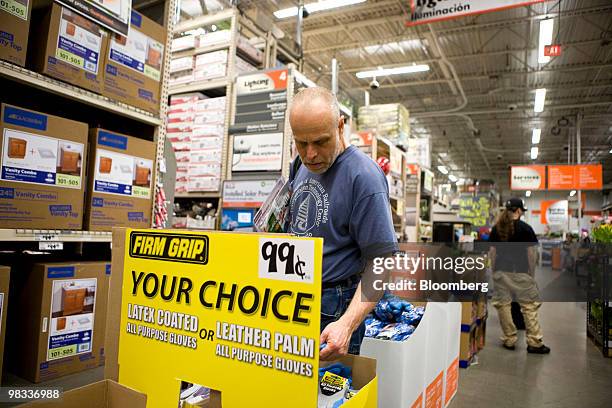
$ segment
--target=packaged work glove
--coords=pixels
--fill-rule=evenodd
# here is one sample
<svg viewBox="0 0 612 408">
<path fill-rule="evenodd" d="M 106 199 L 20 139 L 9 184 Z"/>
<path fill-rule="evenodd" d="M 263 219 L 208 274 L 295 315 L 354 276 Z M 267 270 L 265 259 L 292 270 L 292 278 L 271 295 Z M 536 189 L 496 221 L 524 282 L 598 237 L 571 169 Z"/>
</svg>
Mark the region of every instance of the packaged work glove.
<svg viewBox="0 0 612 408">
<path fill-rule="evenodd" d="M 365 321 L 366 328 L 365 333 L 365 337 L 376 337 L 380 331 L 387 324 L 385 323 L 380 321 L 373 317 L 368 317 Z"/>
<path fill-rule="evenodd" d="M 329 366 L 319 368 L 319 381 L 318 404 L 318 408 L 336 408 L 342 405 L 352 394 L 348 394 L 352 380 L 351 375 L 351 368 L 340 363 L 336 363 Z"/>
</svg>

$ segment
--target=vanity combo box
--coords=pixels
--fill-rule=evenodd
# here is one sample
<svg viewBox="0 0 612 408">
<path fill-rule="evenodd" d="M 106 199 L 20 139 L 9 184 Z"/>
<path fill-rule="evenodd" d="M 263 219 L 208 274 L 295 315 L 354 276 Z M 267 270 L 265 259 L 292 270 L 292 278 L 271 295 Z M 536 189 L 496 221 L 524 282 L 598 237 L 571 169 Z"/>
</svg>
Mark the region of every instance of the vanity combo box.
<svg viewBox="0 0 612 408">
<path fill-rule="evenodd" d="M 60 263 L 38 263 L 18 271 L 14 288 L 14 302 L 19 313 L 19 319 L 15 319 L 11 336 L 16 336 L 9 351 L 13 357 L 12 366 L 13 372 L 33 382 L 37 383 L 98 366 L 104 362 L 104 345 L 108 292 L 111 267 L 110 262 L 64 262 Z"/>
<path fill-rule="evenodd" d="M 3 210 L 0 214 L 0 224 L 5 228 L 44 229 L 65 229 L 80 230 L 82 226 L 84 193 L 85 189 L 84 172 L 87 156 L 87 143 L 88 125 L 83 123 L 6 104 L 1 104 L 0 133 L 0 206 Z"/>
</svg>

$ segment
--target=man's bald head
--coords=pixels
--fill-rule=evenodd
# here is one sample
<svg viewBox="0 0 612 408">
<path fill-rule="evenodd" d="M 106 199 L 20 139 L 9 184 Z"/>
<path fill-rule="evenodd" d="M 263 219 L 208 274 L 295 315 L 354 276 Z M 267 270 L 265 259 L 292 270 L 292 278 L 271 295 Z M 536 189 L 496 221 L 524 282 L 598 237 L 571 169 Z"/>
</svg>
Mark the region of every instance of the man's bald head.
<svg viewBox="0 0 612 408">
<path fill-rule="evenodd" d="M 330 125 L 336 127 L 340 116 L 338 103 L 334 94 L 328 89 L 320 87 L 314 87 L 310 88 L 305 88 L 295 95 L 292 104 L 290 114 L 290 123 L 292 117 L 305 113 L 317 115 L 319 120 L 324 119 L 320 114 L 325 114 L 325 120 L 330 120 Z"/>
<path fill-rule="evenodd" d="M 296 147 L 303 163 L 311 172 L 320 174 L 326 171 L 332 166 L 336 159 L 347 147 L 343 137 L 344 123 L 340 118 L 338 104 L 334 95 L 325 88 L 316 87 L 304 89 L 295 96 L 291 108 L 289 119 Z"/>
</svg>

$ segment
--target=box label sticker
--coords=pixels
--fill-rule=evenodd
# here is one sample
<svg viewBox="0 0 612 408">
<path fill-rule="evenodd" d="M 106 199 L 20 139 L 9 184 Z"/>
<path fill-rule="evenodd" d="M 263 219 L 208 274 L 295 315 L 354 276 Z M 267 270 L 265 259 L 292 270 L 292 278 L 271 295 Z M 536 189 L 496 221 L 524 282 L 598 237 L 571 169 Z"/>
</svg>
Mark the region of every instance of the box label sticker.
<svg viewBox="0 0 612 408">
<path fill-rule="evenodd" d="M 58 280 L 53 281 L 51 304 L 48 347 L 47 352 L 47 360 L 53 360 L 91 352 L 92 348 L 97 280 L 96 278 L 82 279 Z"/>
<path fill-rule="evenodd" d="M 6 181 L 49 185 L 67 188 L 80 189 L 82 181 L 82 163 L 84 148 L 84 144 L 5 128 L 3 140 L 2 153 L 0 160 L 0 179 Z"/>
<path fill-rule="evenodd" d="M 81 16 L 78 15 L 63 7 L 59 29 L 56 53 L 56 57 L 61 60 L 79 68 L 94 74 L 98 74 L 99 61 L 102 39 L 102 34 L 97 25 Z"/>
<path fill-rule="evenodd" d="M 28 13 L 28 6 L 29 0 L 0 0 L 0 10 L 3 10 L 17 17 L 27 21 Z"/>
<path fill-rule="evenodd" d="M 98 130 L 98 144 L 118 149 L 123 150 L 127 149 L 128 142 L 128 138 L 125 136 L 101 130 Z"/>
<path fill-rule="evenodd" d="M 145 159 L 137 157 L 114 152 L 103 149 L 97 149 L 96 156 L 96 162 L 94 182 L 94 192 L 113 194 L 148 199 L 151 193 L 151 180 L 153 165 L 152 160 Z"/>
<path fill-rule="evenodd" d="M 56 278 L 60 278 L 75 277 L 75 266 L 58 266 L 56 267 L 47 267 L 47 278 L 55 279 Z"/>
<path fill-rule="evenodd" d="M 29 128 L 45 131 L 47 128 L 47 115 L 36 113 L 5 105 L 3 121 L 6 123 Z"/>
<path fill-rule="evenodd" d="M 111 38 L 109 59 L 113 61 L 137 71 L 156 81 L 160 81 L 161 75 L 161 68 L 164 46 L 158 42 L 135 29 L 130 29 L 127 37 L 115 35 Z"/>
</svg>

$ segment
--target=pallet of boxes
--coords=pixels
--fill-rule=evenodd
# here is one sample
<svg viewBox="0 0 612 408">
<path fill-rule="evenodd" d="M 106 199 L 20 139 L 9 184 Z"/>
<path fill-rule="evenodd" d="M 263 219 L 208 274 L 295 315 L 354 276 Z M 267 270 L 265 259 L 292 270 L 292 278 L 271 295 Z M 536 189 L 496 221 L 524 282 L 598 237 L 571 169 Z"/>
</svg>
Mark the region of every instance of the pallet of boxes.
<svg viewBox="0 0 612 408">
<path fill-rule="evenodd" d="M 461 302 L 461 307 L 462 311 L 461 318 L 460 358 L 459 364 L 461 368 L 467 368 L 476 361 L 475 358 L 480 350 L 484 349 L 486 336 L 487 306 L 486 296 L 482 295 L 470 302 Z"/>
<path fill-rule="evenodd" d="M 409 112 L 407 108 L 397 102 L 390 104 L 383 104 L 363 106 L 359 108 L 358 115 L 358 131 L 365 131 L 370 130 L 375 132 L 376 136 L 384 137 L 396 145 L 407 145 L 410 132 Z"/>
</svg>

